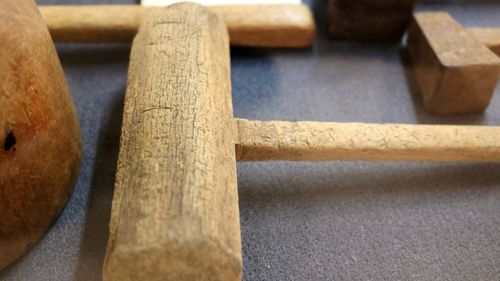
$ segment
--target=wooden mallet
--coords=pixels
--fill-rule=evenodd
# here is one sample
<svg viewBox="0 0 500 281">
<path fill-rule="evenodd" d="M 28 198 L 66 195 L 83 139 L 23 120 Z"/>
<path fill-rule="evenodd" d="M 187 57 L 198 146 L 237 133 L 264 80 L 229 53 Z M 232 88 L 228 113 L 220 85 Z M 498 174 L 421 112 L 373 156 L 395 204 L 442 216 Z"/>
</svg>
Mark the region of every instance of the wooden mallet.
<svg viewBox="0 0 500 281">
<path fill-rule="evenodd" d="M 412 59 L 415 77 L 423 97 L 424 105 L 430 112 L 442 115 L 472 113 L 484 111 L 489 104 L 500 75 L 500 59 L 492 50 L 500 50 L 500 29 L 476 29 L 466 30 L 447 13 L 416 13 L 409 30 L 408 43 L 408 49 Z"/>
<path fill-rule="evenodd" d="M 231 95 L 229 39 L 223 20 L 200 5 L 184 3 L 175 5 L 152 14 L 144 20 L 133 42 L 124 111 L 120 148 L 110 226 L 110 232 L 103 274 L 105 281 L 149 280 L 241 280 L 242 260 L 236 172 L 236 161 L 290 160 L 295 161 L 365 160 L 418 161 L 500 161 L 500 127 L 337 123 L 264 121 L 253 121 L 234 118 Z"/>
</svg>

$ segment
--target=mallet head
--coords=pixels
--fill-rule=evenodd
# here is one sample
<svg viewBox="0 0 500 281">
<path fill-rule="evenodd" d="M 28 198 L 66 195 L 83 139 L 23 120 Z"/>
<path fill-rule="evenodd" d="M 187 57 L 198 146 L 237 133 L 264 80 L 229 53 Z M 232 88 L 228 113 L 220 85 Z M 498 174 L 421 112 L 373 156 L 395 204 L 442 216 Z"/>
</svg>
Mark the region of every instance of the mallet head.
<svg viewBox="0 0 500 281">
<path fill-rule="evenodd" d="M 419 13 L 414 16 L 409 32 L 408 47 L 413 63 L 415 76 L 420 88 L 425 106 L 430 112 L 438 114 L 460 114 L 481 112 L 488 106 L 500 74 L 500 59 L 496 55 L 451 17 L 446 13 Z"/>
</svg>

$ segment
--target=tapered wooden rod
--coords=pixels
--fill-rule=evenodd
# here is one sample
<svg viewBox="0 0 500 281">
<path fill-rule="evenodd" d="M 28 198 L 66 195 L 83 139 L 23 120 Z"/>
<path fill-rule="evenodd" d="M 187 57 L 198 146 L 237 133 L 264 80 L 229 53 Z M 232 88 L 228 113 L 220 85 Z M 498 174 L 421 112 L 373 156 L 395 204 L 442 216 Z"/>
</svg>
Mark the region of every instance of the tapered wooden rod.
<svg viewBox="0 0 500 281">
<path fill-rule="evenodd" d="M 300 4 L 275 4 L 273 5 L 240 5 L 210 6 L 209 9 L 222 17 L 228 29 L 230 37 L 230 43 L 234 45 L 260 47 L 305 47 L 311 45 L 315 36 L 315 24 L 311 11 L 307 6 Z M 158 7 L 143 7 L 139 5 L 95 5 L 67 6 L 40 6 L 40 10 L 55 42 L 131 42 L 144 19 L 149 15 L 162 9 Z"/>
<path fill-rule="evenodd" d="M 500 28 L 469 28 L 468 30 L 481 42 L 487 46 L 494 52 L 499 56 L 500 56 Z"/>
<path fill-rule="evenodd" d="M 236 141 L 236 152 L 238 161 L 264 161 L 273 160 L 306 161 L 355 160 L 380 161 L 470 161 L 474 162 L 489 161 L 500 161 L 500 127 L 478 126 L 422 125 L 342 123 L 261 121 L 255 121 L 236 119 L 236 125 L 239 136 Z"/>
</svg>

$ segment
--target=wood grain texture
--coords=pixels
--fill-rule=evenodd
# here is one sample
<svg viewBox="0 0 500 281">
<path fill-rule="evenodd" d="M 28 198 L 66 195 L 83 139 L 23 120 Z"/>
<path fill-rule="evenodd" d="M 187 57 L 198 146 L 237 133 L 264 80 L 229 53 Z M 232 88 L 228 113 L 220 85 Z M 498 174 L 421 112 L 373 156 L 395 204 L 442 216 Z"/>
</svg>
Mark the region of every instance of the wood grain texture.
<svg viewBox="0 0 500 281">
<path fill-rule="evenodd" d="M 467 30 L 473 34 L 473 36 L 488 47 L 491 50 L 499 56 L 500 56 L 500 28 L 468 28 Z"/>
<path fill-rule="evenodd" d="M 365 160 L 370 161 L 486 161 L 500 161 L 500 127 L 472 126 L 420 125 L 385 124 L 341 123 L 313 122 L 253 121 L 241 119 L 235 120 L 239 136 L 236 145 L 237 157 L 238 161 L 263 161 L 276 160 L 299 161 Z"/>
<path fill-rule="evenodd" d="M 208 8 L 223 18 L 229 30 L 231 45 L 258 47 L 307 47 L 313 43 L 315 36 L 315 23 L 311 11 L 306 5 L 292 4 L 277 4 L 273 5 L 240 5 L 212 6 Z M 59 42 L 130 42 L 143 21 L 151 13 L 164 8 L 152 7 L 142 7 L 138 5 L 92 5 L 90 6 L 41 6 L 40 10 L 48 26 L 54 41 Z"/>
<path fill-rule="evenodd" d="M 121 140 L 110 226 L 110 234 L 104 268 L 104 280 L 152 280 L 240 280 L 242 265 L 234 138 L 234 126 L 231 96 L 229 43 L 226 27 L 218 17 L 197 4 L 185 3 L 174 5 L 155 14 L 145 21 L 133 42 L 123 120 Z"/>
<path fill-rule="evenodd" d="M 328 0 L 329 27 L 329 32 L 332 38 L 338 39 L 359 40 L 388 41 L 393 41 L 400 40 L 407 28 L 410 21 L 412 11 L 416 1 L 412 0 Z"/>
<path fill-rule="evenodd" d="M 488 106 L 500 74 L 500 59 L 484 45 L 462 27 L 446 13 L 420 13 L 415 15 L 409 32 L 408 49 L 412 59 L 415 76 L 420 88 L 425 106 L 430 112 L 438 114 L 459 114 L 481 112 Z"/>
<path fill-rule="evenodd" d="M 33 0 L 20 0 L 16 1 L 0 1 L 0 232 L 0 270 L 29 250 L 46 232 L 62 210 L 70 195 L 78 173 L 81 154 L 81 143 L 79 126 L 75 111 L 58 57 L 48 31 Z"/>
</svg>

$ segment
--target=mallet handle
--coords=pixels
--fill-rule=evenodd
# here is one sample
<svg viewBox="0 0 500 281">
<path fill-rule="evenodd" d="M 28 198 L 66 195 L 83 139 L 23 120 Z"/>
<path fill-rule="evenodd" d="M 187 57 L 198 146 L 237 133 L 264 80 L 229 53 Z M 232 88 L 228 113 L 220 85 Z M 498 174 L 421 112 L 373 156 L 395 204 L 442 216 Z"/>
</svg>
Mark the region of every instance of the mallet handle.
<svg viewBox="0 0 500 281">
<path fill-rule="evenodd" d="M 145 20 L 133 42 L 125 101 L 121 139 L 110 225 L 110 234 L 104 268 L 104 281 L 209 280 L 240 281 L 242 265 L 234 137 L 234 123 L 231 98 L 229 43 L 226 27 L 219 17 L 196 4 L 184 3 L 171 6 Z"/>
<path fill-rule="evenodd" d="M 478 40 L 487 46 L 494 52 L 499 56 L 500 56 L 500 28 L 468 28 L 467 30 L 473 34 Z"/>
<path fill-rule="evenodd" d="M 275 160 L 308 161 L 355 160 L 380 161 L 500 161 L 500 127 L 478 126 L 423 125 L 383 124 L 307 122 L 255 121 L 236 119 L 239 136 L 236 142 L 237 157 L 238 161 L 262 161 Z"/>
<path fill-rule="evenodd" d="M 229 31 L 231 44 L 242 46 L 265 47 L 305 47 L 311 45 L 315 36 L 315 25 L 313 17 L 308 7 L 302 4 L 276 4 L 272 5 L 238 5 L 210 6 L 209 9 L 223 18 Z M 151 7 L 144 7 L 137 5 L 83 5 L 81 6 L 40 6 L 40 10 L 46 22 L 54 41 L 59 42 L 130 42 L 145 18 L 150 14 L 165 8 Z"/>
</svg>

